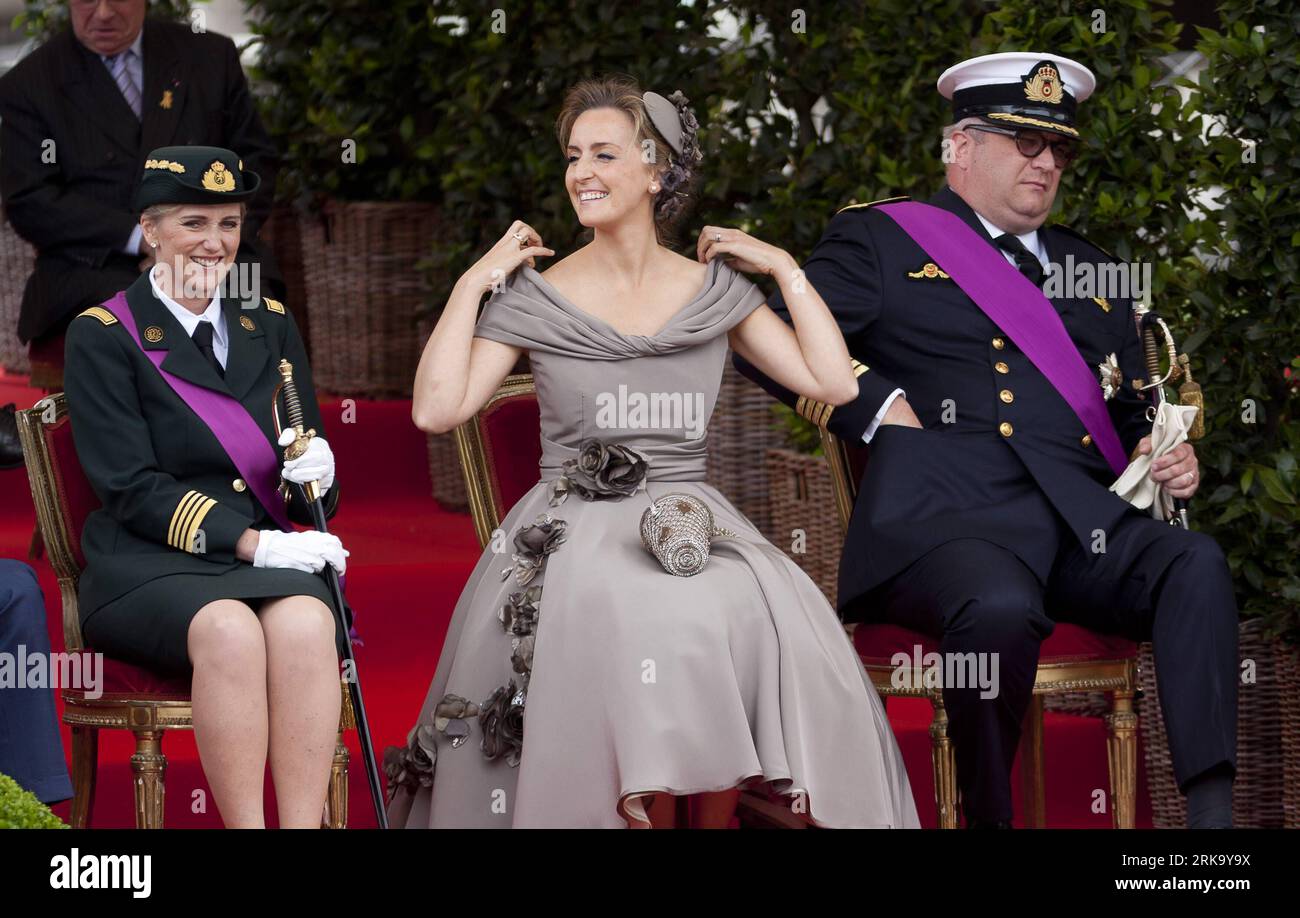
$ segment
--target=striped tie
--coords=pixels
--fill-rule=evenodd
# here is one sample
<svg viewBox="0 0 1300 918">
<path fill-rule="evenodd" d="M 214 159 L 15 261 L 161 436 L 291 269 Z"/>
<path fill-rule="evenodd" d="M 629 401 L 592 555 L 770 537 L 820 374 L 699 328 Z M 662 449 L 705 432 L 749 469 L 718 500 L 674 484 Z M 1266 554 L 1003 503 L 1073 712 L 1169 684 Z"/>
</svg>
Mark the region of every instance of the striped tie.
<svg viewBox="0 0 1300 918">
<path fill-rule="evenodd" d="M 140 90 L 136 85 L 129 67 L 129 59 L 133 55 L 133 51 L 129 49 L 109 59 L 110 69 L 118 87 L 137 118 L 141 117 L 142 104 Z"/>
</svg>

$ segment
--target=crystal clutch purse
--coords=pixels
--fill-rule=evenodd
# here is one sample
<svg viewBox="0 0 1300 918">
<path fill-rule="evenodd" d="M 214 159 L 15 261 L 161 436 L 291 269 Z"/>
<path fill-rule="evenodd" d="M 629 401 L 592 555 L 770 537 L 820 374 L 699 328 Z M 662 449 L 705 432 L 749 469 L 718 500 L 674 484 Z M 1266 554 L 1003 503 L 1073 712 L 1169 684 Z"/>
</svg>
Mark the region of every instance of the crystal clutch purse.
<svg viewBox="0 0 1300 918">
<path fill-rule="evenodd" d="M 642 543 L 656 558 L 669 574 L 686 577 L 702 571 L 708 561 L 712 539 L 717 538 L 736 537 L 735 533 L 716 526 L 713 515 L 708 505 L 695 496 L 682 493 L 672 493 L 652 501 L 641 517 L 640 532 Z"/>
</svg>

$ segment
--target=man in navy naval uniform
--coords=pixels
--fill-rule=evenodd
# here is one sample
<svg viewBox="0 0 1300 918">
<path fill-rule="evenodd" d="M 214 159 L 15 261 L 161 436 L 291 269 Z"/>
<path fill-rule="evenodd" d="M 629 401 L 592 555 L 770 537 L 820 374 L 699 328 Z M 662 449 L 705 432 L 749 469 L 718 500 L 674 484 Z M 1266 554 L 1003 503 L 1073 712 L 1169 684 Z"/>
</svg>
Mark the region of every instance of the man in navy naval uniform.
<svg viewBox="0 0 1300 918">
<path fill-rule="evenodd" d="M 978 688 L 944 688 L 966 825 L 1009 828 L 1012 815 L 1010 773 L 1032 691 L 1040 644 L 1060 620 L 1155 643 L 1159 688 L 1175 769 L 1193 827 L 1230 826 L 1236 731 L 1237 614 L 1228 565 L 1213 539 L 1153 519 L 1108 490 L 1117 474 L 1075 409 L 1016 342 L 880 204 L 847 206 L 832 219 L 806 265 L 806 275 L 836 315 L 858 372 L 859 397 L 840 407 L 806 403 L 736 357 L 737 369 L 844 440 L 872 444 L 840 562 L 838 607 L 846 621 L 888 621 L 937 636 L 941 653 L 997 653 L 1000 686 L 996 698 L 981 699 Z M 967 60 L 942 74 L 938 89 L 953 102 L 953 123 L 944 129 L 948 184 L 927 203 L 959 217 L 976 253 L 1006 273 L 998 254 L 1041 288 L 1053 264 L 1109 264 L 1111 257 L 1065 226 L 1045 225 L 1063 172 L 1077 153 L 1076 106 L 1096 85 L 1092 73 L 1073 61 L 1043 53 L 1004 53 Z M 1150 452 L 1149 402 L 1131 383 L 1147 375 L 1128 296 L 1072 296 L 1048 284 L 1046 295 L 1088 368 L 1116 353 L 1125 381 L 1099 415 L 1119 462 Z M 1192 445 L 1185 442 L 1152 462 L 1150 476 L 1172 497 L 1191 498 L 1201 477 Z M 789 321 L 779 294 L 768 302 Z"/>
</svg>

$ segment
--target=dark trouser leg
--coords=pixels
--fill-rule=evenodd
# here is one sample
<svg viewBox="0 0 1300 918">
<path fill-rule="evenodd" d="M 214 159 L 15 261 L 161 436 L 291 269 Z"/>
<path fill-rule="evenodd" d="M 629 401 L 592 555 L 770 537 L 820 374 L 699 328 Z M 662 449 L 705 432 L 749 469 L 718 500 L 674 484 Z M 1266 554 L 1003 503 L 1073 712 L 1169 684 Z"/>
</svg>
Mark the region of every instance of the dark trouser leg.
<svg viewBox="0 0 1300 918">
<path fill-rule="evenodd" d="M 60 737 L 53 696 L 50 688 L 0 687 L 0 772 L 9 776 L 44 802 L 49 803 L 70 798 L 72 790 Z M 43 654 L 47 660 L 50 650 L 43 599 L 34 574 L 28 566 L 16 561 L 0 559 L 0 652 L 18 655 L 18 647 L 24 647 L 28 658 Z"/>
<path fill-rule="evenodd" d="M 1042 584 L 1012 552 L 980 539 L 962 539 L 949 542 L 931 551 L 868 596 L 873 619 L 887 621 L 937 637 L 941 654 L 997 654 L 988 660 L 989 671 L 997 674 L 997 695 L 983 699 L 979 687 L 945 687 L 944 694 L 956 756 L 958 782 L 967 823 L 1012 820 L 1010 776 L 1019 741 L 1021 726 L 1032 694 L 1040 643 L 1055 627 L 1044 611 Z"/>
<path fill-rule="evenodd" d="M 1235 771 L 1238 649 L 1238 620 L 1229 569 L 1218 544 L 1208 536 L 1168 525 L 1135 513 L 1124 516 L 1112 532 L 1106 533 L 1105 552 L 1086 550 L 1073 541 L 1064 546 L 1048 583 L 1048 605 L 1056 619 L 1153 642 L 1159 691 L 1177 782 L 1186 793 L 1188 783 L 1208 772 Z"/>
</svg>

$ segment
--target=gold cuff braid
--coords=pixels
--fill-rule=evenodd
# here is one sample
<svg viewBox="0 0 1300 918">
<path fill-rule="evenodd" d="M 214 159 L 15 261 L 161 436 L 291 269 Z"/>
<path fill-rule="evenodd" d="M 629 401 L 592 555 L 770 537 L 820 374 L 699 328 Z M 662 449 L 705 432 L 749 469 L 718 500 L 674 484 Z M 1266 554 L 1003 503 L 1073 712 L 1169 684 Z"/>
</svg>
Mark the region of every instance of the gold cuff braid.
<svg viewBox="0 0 1300 918">
<path fill-rule="evenodd" d="M 810 423 L 820 428 L 824 428 L 828 424 L 834 409 L 833 405 L 811 399 L 805 396 L 800 396 L 796 403 L 795 409 L 798 414 Z M 868 366 L 851 357 L 851 365 L 855 378 L 859 377 L 868 372 Z"/>
</svg>

